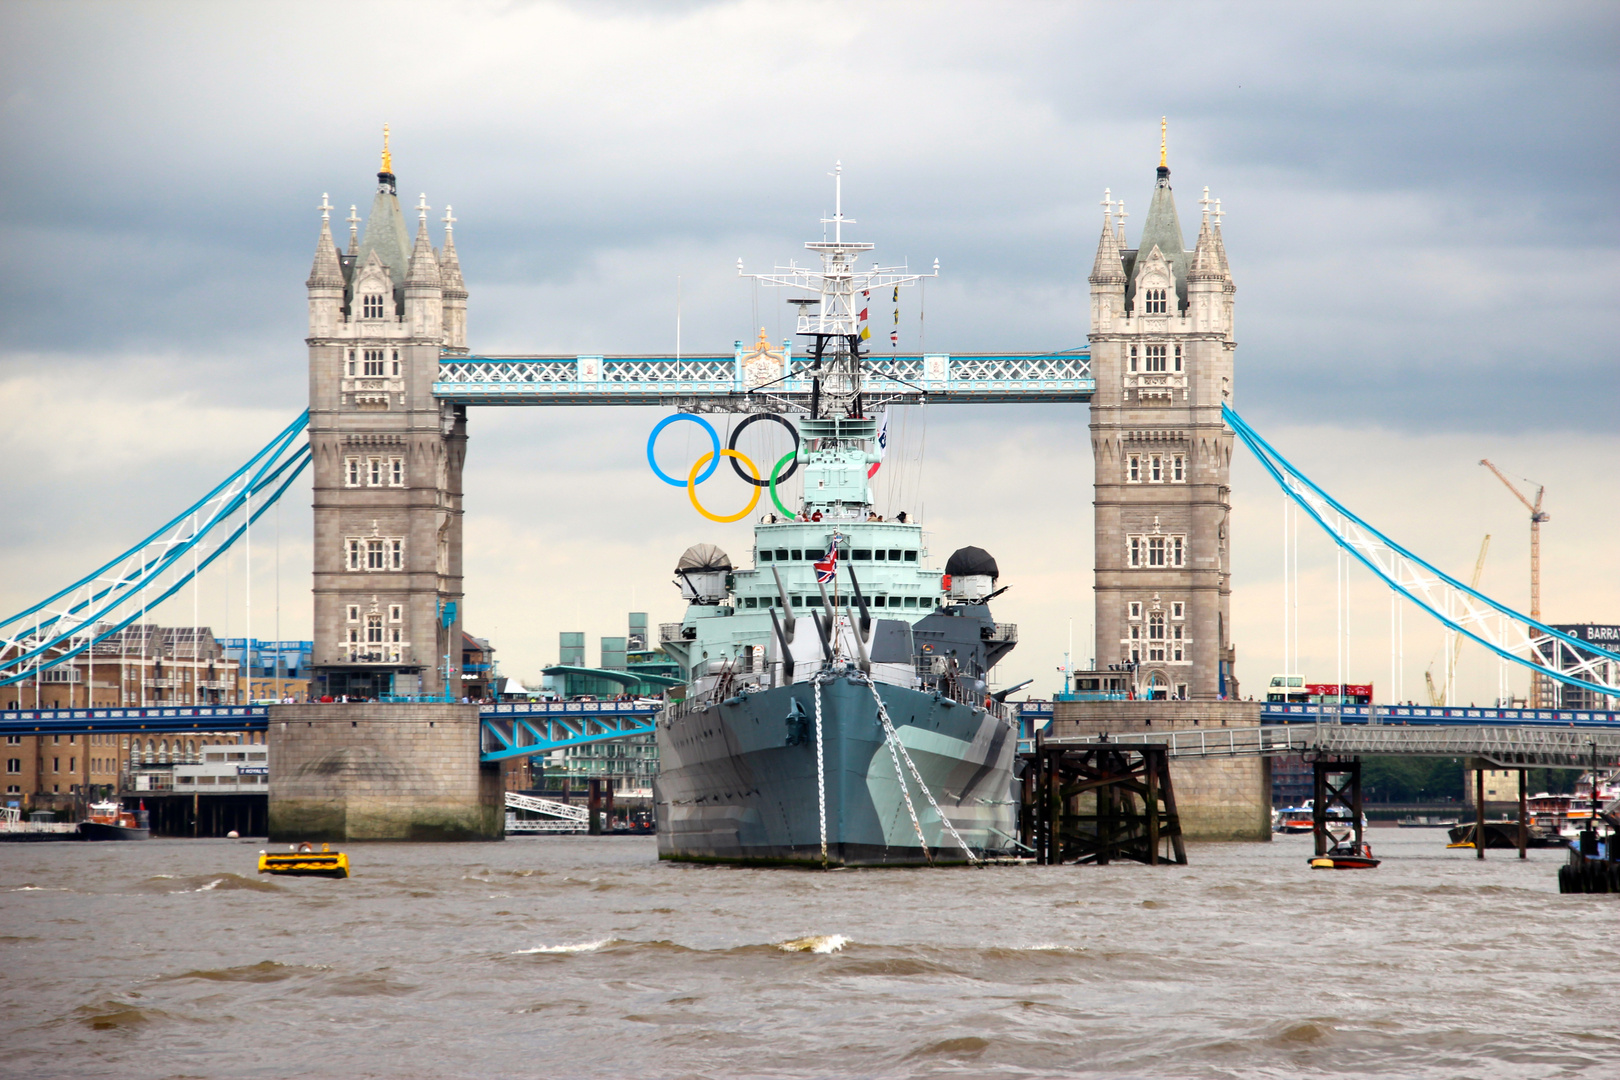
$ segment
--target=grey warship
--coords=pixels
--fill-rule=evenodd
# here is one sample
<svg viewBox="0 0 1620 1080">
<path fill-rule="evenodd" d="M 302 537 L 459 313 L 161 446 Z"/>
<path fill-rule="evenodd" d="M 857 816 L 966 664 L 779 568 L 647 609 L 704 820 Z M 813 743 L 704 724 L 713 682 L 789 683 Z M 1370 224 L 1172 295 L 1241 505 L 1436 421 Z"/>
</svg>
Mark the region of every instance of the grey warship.
<svg viewBox="0 0 1620 1080">
<path fill-rule="evenodd" d="M 921 524 L 904 516 L 884 521 L 875 511 L 869 477 L 879 431 L 864 375 L 855 299 L 863 290 L 916 280 L 889 269 L 858 270 L 854 260 L 873 245 L 843 242 L 841 205 L 833 239 L 807 244 L 823 261 L 820 273 L 794 268 L 778 282 L 814 292 L 819 310 L 800 314 L 797 331 L 810 339 L 802 373 L 815 381 L 807 416 L 799 416 L 797 465 L 804 467 L 803 507 L 780 520 L 773 513 L 754 527 L 753 568 L 736 566 L 722 550 L 706 543 L 686 550 L 674 572 L 688 606 L 683 622 L 662 629 L 662 646 L 683 666 L 688 682 L 672 692 L 656 723 L 660 768 L 654 787 L 660 859 L 818 866 L 877 866 L 972 862 L 1016 854 L 1015 726 L 1000 694 L 988 690 L 989 672 L 1016 644 L 1016 627 L 994 622 L 987 602 L 1000 592 L 996 561 L 979 547 L 956 550 L 942 572 L 929 568 Z"/>
</svg>

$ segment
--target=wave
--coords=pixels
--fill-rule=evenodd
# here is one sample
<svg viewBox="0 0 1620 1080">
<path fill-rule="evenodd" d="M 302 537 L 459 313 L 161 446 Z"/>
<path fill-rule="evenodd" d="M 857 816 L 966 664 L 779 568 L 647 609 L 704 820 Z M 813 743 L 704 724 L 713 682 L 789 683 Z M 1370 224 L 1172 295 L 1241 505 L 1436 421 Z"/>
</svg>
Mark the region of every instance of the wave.
<svg viewBox="0 0 1620 1080">
<path fill-rule="evenodd" d="M 850 939 L 840 934 L 811 936 L 778 943 L 775 947 L 784 952 L 806 952 L 828 954 L 841 951 L 845 945 L 850 943 Z"/>
<path fill-rule="evenodd" d="M 511 955 L 556 954 L 572 954 L 594 952 L 604 947 L 615 943 L 616 939 L 609 938 L 595 941 L 570 944 L 554 945 L 542 945 L 527 949 L 517 950 Z"/>
</svg>

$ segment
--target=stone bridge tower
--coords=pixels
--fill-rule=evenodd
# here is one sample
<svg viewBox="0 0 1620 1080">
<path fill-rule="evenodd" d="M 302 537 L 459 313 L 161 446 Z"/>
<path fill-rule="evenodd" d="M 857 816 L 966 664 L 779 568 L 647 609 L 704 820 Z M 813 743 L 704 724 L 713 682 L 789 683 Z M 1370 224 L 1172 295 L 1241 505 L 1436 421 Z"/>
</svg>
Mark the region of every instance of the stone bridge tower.
<svg viewBox="0 0 1620 1080">
<path fill-rule="evenodd" d="M 1143 695 L 1208 700 L 1237 697 L 1230 615 L 1230 465 L 1234 434 L 1223 424 L 1220 409 L 1233 387 L 1233 286 L 1222 241 L 1219 213 L 1205 191 L 1201 229 L 1194 250 L 1185 250 L 1162 141 L 1156 182 L 1138 247 L 1127 247 L 1124 208 L 1105 193 L 1103 226 L 1092 274 L 1090 345 L 1096 388 L 1090 423 L 1095 472 L 1096 666 L 1134 665 L 1134 684 Z"/>
<path fill-rule="evenodd" d="M 309 431 L 314 467 L 314 692 L 336 695 L 439 694 L 448 682 L 453 698 L 460 698 L 462 591 L 462 469 L 467 438 L 465 408 L 439 404 L 431 394 L 442 351 L 464 351 L 466 293 L 453 241 L 453 218 L 446 207 L 444 245 L 437 252 L 429 241 L 425 195 L 419 203 L 416 239 L 412 244 L 398 200 L 385 131 L 381 172 L 363 238 L 358 236 L 359 219 L 351 206 L 348 251 L 341 255 L 333 242 L 326 198 L 313 268 L 309 277 Z"/>
</svg>

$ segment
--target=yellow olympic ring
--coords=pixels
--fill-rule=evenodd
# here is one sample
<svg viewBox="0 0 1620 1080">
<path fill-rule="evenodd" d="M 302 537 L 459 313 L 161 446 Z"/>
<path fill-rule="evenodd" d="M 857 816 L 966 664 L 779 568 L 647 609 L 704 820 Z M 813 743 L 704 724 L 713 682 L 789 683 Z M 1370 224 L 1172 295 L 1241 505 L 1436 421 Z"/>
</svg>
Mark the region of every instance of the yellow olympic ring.
<svg viewBox="0 0 1620 1080">
<path fill-rule="evenodd" d="M 698 473 L 714 455 L 712 451 L 704 454 L 696 462 L 690 471 L 686 486 L 693 506 L 702 515 L 709 520 L 719 523 L 734 523 L 749 515 L 754 509 L 759 501 L 764 488 L 754 485 L 752 497 L 746 506 L 735 515 L 724 517 L 711 513 L 698 502 L 695 491 Z M 757 467 L 749 458 L 740 452 L 730 449 L 721 449 L 720 454 L 724 457 L 730 457 L 743 463 L 753 475 L 755 481 L 761 478 Z"/>
</svg>

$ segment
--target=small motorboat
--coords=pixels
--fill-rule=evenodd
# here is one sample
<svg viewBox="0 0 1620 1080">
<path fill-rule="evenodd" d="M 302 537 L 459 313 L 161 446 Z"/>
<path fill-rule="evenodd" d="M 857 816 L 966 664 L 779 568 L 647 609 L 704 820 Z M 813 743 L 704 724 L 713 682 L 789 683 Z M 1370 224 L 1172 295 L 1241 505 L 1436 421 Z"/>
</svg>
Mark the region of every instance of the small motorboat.
<svg viewBox="0 0 1620 1080">
<path fill-rule="evenodd" d="M 79 835 L 82 839 L 95 841 L 118 840 L 145 840 L 150 838 L 148 812 L 144 809 L 137 812 L 125 811 L 117 800 L 90 803 L 88 816 L 78 824 Z"/>
<path fill-rule="evenodd" d="M 323 843 L 318 853 L 310 843 L 292 844 L 289 853 L 272 853 L 261 850 L 258 863 L 258 872 L 282 876 L 315 876 L 337 878 L 346 878 L 350 875 L 346 853 L 331 851 L 329 845 Z"/>
<path fill-rule="evenodd" d="M 1310 859 L 1309 866 L 1314 869 L 1367 869 L 1376 868 L 1382 861 L 1373 857 L 1369 843 L 1356 843 L 1347 838 L 1338 841 L 1326 855 Z"/>
</svg>

